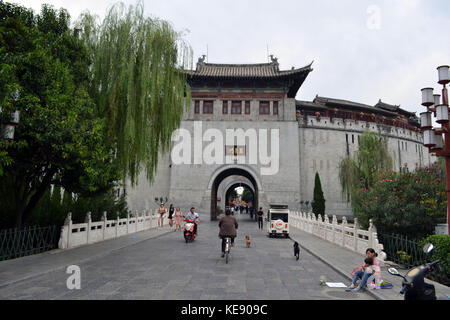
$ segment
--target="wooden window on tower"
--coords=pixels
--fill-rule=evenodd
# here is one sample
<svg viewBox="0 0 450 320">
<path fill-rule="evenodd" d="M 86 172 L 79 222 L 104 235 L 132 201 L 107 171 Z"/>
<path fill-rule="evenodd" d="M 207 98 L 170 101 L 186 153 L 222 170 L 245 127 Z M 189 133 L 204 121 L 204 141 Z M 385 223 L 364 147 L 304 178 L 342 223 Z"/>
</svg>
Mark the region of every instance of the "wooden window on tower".
<svg viewBox="0 0 450 320">
<path fill-rule="evenodd" d="M 194 110 L 195 114 L 199 114 L 200 106 L 200 101 L 196 100 L 194 103 Z"/>
<path fill-rule="evenodd" d="M 274 101 L 273 104 L 273 113 L 274 115 L 278 115 L 278 101 Z"/>
<path fill-rule="evenodd" d="M 245 114 L 248 114 L 246 115 L 250 114 L 250 101 L 245 101 Z"/>
<path fill-rule="evenodd" d="M 259 108 L 259 113 L 262 114 L 270 114 L 270 102 L 268 101 L 260 101 Z"/>
<path fill-rule="evenodd" d="M 204 101 L 203 104 L 203 114 L 213 114 L 213 101 Z"/>
<path fill-rule="evenodd" d="M 223 114 L 228 114 L 228 101 L 223 101 L 223 109 L 222 107 Z"/>
<path fill-rule="evenodd" d="M 232 103 L 231 110 L 231 114 L 242 114 L 242 102 L 240 101 L 233 101 Z"/>
</svg>

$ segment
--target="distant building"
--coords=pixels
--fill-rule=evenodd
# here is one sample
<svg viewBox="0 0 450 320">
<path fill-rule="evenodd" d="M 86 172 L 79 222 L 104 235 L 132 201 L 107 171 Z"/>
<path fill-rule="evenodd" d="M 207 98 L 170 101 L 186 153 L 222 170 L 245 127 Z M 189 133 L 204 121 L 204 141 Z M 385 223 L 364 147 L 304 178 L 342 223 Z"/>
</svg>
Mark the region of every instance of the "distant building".
<svg viewBox="0 0 450 320">
<path fill-rule="evenodd" d="M 201 213 L 216 218 L 217 205 L 225 209 L 227 194 L 239 185 L 248 186 L 255 195 L 254 206 L 267 208 L 270 203 L 285 203 L 292 209 L 307 210 L 306 203 L 312 202 L 315 172 L 319 172 L 326 201 L 326 214 L 351 216 L 351 206 L 342 196 L 338 173 L 339 162 L 346 156 L 353 156 L 357 150 L 359 138 L 365 130 L 379 132 L 388 137 L 388 144 L 395 170 L 406 165 L 413 170 L 415 166 L 429 165 L 432 161 L 427 149 L 423 145 L 423 138 L 417 116 L 397 106 L 380 101 L 373 106 L 345 100 L 317 96 L 313 101 L 300 101 L 295 99 L 298 91 L 312 69 L 311 65 L 296 69 L 280 70 L 277 59 L 272 57 L 271 63 L 253 64 L 219 64 L 205 63 L 204 58 L 199 59 L 196 70 L 192 71 L 188 78 L 192 91 L 191 108 L 185 114 L 180 127 L 184 133 L 190 133 L 192 138 L 183 142 L 191 147 L 189 153 L 180 153 L 185 159 L 184 163 L 175 163 L 170 154 L 161 157 L 154 183 L 150 185 L 143 174 L 136 188 L 127 187 L 127 201 L 132 210 L 155 209 L 162 198 L 187 212 L 192 205 Z M 211 164 L 202 154 L 214 140 L 204 136 L 205 132 L 223 135 L 222 150 L 215 150 L 214 155 L 221 154 L 232 161 Z M 271 133 L 279 131 L 279 157 L 268 164 L 260 154 L 257 162 L 252 158 L 254 150 L 265 151 L 261 144 L 261 137 L 267 137 L 267 155 L 274 154 L 276 149 L 271 140 Z M 226 143 L 226 131 L 241 129 L 246 136 L 245 142 Z M 278 161 L 274 174 L 263 174 Z M 175 155 L 180 147 L 181 139 L 172 146 Z M 259 144 L 252 144 L 251 139 L 255 131 Z M 246 161 L 240 163 L 235 159 L 239 156 Z M 198 137 L 204 139 L 198 144 Z"/>
</svg>

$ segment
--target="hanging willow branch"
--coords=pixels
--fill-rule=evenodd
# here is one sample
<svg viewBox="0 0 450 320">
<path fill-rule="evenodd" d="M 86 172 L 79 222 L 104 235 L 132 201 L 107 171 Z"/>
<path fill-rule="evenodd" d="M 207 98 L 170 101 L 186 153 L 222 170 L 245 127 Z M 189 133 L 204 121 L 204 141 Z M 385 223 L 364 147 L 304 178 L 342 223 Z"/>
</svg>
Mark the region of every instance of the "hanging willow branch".
<svg viewBox="0 0 450 320">
<path fill-rule="evenodd" d="M 362 181 L 364 183 L 364 187 L 369 189 L 376 179 L 376 174 L 381 171 L 387 171 L 392 169 L 392 159 L 389 153 L 387 141 L 387 137 L 368 131 L 366 131 L 360 138 L 359 145 L 359 149 L 356 153 L 354 158 L 347 157 L 341 160 L 339 164 L 339 179 L 342 189 L 342 196 L 347 196 L 347 202 L 360 186 Z"/>
<path fill-rule="evenodd" d="M 96 104 L 99 115 L 107 117 L 110 122 L 111 134 L 117 147 L 117 157 L 123 173 L 130 178 L 132 184 L 136 183 L 141 167 L 146 167 L 147 179 L 152 180 L 157 165 L 159 152 L 168 152 L 172 132 L 179 127 L 184 111 L 184 106 L 189 107 L 190 91 L 186 81 L 186 70 L 192 70 L 192 51 L 182 38 L 182 34 L 173 30 L 172 26 L 166 21 L 145 16 L 142 2 L 127 8 L 120 2 L 112 7 L 101 24 L 97 23 L 98 19 L 88 13 L 83 13 L 77 23 L 80 36 L 85 42 L 91 57 L 91 76 L 89 91 Z"/>
</svg>

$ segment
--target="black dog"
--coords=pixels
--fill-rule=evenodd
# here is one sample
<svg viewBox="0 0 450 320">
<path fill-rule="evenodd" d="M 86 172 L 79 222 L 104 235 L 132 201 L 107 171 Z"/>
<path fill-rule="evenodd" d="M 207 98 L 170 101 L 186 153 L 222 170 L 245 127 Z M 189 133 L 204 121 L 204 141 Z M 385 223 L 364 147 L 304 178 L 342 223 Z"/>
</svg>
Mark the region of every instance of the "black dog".
<svg viewBox="0 0 450 320">
<path fill-rule="evenodd" d="M 294 250 L 294 255 L 296 258 L 296 260 L 299 260 L 300 248 L 298 242 L 295 241 L 294 246 L 293 244 Z"/>
</svg>

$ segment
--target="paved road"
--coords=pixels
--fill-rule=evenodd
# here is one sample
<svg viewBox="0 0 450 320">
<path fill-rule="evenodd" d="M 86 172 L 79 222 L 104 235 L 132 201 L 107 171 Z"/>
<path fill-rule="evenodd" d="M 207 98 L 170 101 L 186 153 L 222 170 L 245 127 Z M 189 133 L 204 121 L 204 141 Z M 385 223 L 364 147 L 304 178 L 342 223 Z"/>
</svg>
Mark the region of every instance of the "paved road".
<svg viewBox="0 0 450 320">
<path fill-rule="evenodd" d="M 171 232 L 165 235 L 139 242 L 84 262 L 79 263 L 81 274 L 81 290 L 69 290 L 66 285 L 66 280 L 70 276 L 60 269 L 26 280 L 20 281 L 0 288 L 0 299 L 190 299 L 254 299 L 258 300 L 299 299 L 325 300 L 332 299 L 341 299 L 370 300 L 374 298 L 364 292 L 357 294 L 318 285 L 321 279 L 332 282 L 343 282 L 347 284 L 348 280 L 312 255 L 305 251 L 301 252 L 300 260 L 296 261 L 293 256 L 292 241 L 288 239 L 274 239 L 268 238 L 265 231 L 258 230 L 255 222 L 249 220 L 248 215 L 238 216 L 240 225 L 235 246 L 232 250 L 232 256 L 228 266 L 220 255 L 220 242 L 217 236 L 218 230 L 216 222 L 202 220 L 199 225 L 199 236 L 193 243 L 185 244 L 181 233 Z M 252 248 L 245 248 L 244 234 L 249 234 L 252 239 Z"/>
</svg>

